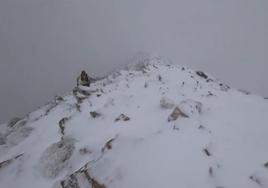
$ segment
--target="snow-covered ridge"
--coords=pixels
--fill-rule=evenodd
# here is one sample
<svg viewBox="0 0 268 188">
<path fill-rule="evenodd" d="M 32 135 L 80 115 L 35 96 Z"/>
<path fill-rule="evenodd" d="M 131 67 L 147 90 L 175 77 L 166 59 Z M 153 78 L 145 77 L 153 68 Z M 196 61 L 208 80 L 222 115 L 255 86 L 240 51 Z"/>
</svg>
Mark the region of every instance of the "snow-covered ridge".
<svg viewBox="0 0 268 188">
<path fill-rule="evenodd" d="M 239 91 L 219 81 L 209 74 L 172 63 L 158 56 L 145 55 L 127 64 L 125 68 L 116 70 L 110 75 L 93 83 L 90 88 L 80 86 L 64 96 L 59 96 L 44 106 L 30 113 L 22 119 L 14 119 L 7 123 L 0 126 L 0 187 L 55 188 L 127 188 L 158 188 L 163 187 L 216 188 L 241 187 L 249 188 L 268 187 L 268 152 L 266 148 L 268 127 L 267 123 L 268 101 L 260 97 L 243 91 Z"/>
<path fill-rule="evenodd" d="M 147 67 L 150 65 L 156 65 L 154 66 L 163 65 L 169 65 L 173 64 L 174 65 L 170 60 L 164 58 L 157 54 L 151 53 L 138 53 L 134 58 L 127 63 L 125 69 L 131 71 L 131 70 L 138 71 L 143 71 Z"/>
</svg>

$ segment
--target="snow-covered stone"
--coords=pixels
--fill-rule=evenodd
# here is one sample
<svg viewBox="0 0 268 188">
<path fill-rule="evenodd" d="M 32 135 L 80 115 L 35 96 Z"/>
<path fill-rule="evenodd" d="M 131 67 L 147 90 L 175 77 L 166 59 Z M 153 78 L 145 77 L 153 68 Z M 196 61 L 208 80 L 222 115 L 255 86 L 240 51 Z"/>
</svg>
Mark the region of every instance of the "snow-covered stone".
<svg viewBox="0 0 268 188">
<path fill-rule="evenodd" d="M 162 97 L 160 101 L 160 106 L 165 109 L 171 109 L 175 107 L 175 102 L 170 99 L 171 98 L 166 97 Z"/>
<path fill-rule="evenodd" d="M 48 148 L 45 150 L 41 156 L 39 164 L 40 166 L 40 170 L 43 176 L 46 177 L 51 178 L 55 178 L 62 169 L 67 166 L 68 162 L 68 160 L 72 155 L 74 151 L 75 147 L 75 141 L 73 138 L 69 137 L 64 137 L 64 139 L 58 142 L 53 144 Z"/>
<path fill-rule="evenodd" d="M 225 84 L 220 84 L 221 88 L 220 86 L 221 91 L 227 91 L 231 88 L 227 85 Z"/>
<path fill-rule="evenodd" d="M 187 117 L 192 117 L 196 118 L 201 113 L 202 107 L 202 103 L 189 99 L 183 101 L 178 105 L 176 106 L 172 113 L 168 118 L 168 121 L 172 121 L 177 120 L 177 119 L 179 116 L 189 118 Z"/>
</svg>

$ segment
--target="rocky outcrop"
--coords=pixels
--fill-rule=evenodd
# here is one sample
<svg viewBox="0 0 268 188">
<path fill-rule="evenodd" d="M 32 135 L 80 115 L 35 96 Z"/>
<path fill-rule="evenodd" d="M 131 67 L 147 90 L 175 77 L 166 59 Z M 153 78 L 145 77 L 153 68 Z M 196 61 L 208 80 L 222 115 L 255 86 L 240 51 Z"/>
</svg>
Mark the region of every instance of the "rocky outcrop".
<svg viewBox="0 0 268 188">
<path fill-rule="evenodd" d="M 15 160 L 18 159 L 23 156 L 23 154 L 19 154 L 21 155 L 17 155 L 16 157 L 0 162 L 0 170 L 6 166 L 10 164 Z"/>
<path fill-rule="evenodd" d="M 162 97 L 162 99 L 160 101 L 160 106 L 165 109 L 171 109 L 175 107 L 175 103 L 170 99 L 167 97 Z"/>
<path fill-rule="evenodd" d="M 15 132 L 13 132 L 7 136 L 6 144 L 8 144 L 10 146 L 14 146 L 18 144 L 29 136 L 34 129 L 31 127 L 24 126 L 20 126 Z"/>
<path fill-rule="evenodd" d="M 23 119 L 20 118 L 14 118 L 10 119 L 7 125 L 8 127 L 12 127 L 19 121 Z"/>
<path fill-rule="evenodd" d="M 73 138 L 69 137 L 63 137 L 63 139 L 57 143 L 53 143 L 50 147 L 45 150 L 41 156 L 39 165 L 41 174 L 45 177 L 50 178 L 55 178 L 60 171 L 65 167 L 67 166 L 69 158 L 71 157 L 75 149 L 75 141 Z"/>
<path fill-rule="evenodd" d="M 45 111 L 45 115 L 48 115 L 51 110 L 57 106 L 56 104 L 50 104 Z"/>
<path fill-rule="evenodd" d="M 102 149 L 102 153 L 103 153 L 107 150 L 113 149 L 112 148 L 112 143 L 115 139 L 116 138 L 109 140 Z"/>
<path fill-rule="evenodd" d="M 78 87 L 75 87 L 73 90 L 73 94 L 77 96 L 77 93 L 79 93 L 86 96 L 89 96 L 93 93 L 98 91 L 92 90 L 83 90 Z"/>
<path fill-rule="evenodd" d="M 103 184 L 100 184 L 95 178 L 90 175 L 90 169 L 87 169 L 87 165 L 84 166 L 84 167 L 72 174 L 65 179 L 61 181 L 56 182 L 53 187 L 54 188 L 105 188 L 107 187 Z"/>
<path fill-rule="evenodd" d="M 59 126 L 61 130 L 62 135 L 66 134 L 64 133 L 65 127 L 64 125 L 66 125 L 64 124 L 72 118 L 68 117 L 70 118 L 66 117 L 64 118 L 62 118 L 59 122 Z"/>
</svg>

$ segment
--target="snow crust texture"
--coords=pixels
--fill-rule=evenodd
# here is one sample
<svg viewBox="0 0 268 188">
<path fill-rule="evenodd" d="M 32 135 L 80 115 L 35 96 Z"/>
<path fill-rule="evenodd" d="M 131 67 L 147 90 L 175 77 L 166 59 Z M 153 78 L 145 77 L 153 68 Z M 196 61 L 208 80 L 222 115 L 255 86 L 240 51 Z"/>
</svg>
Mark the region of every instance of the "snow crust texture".
<svg viewBox="0 0 268 188">
<path fill-rule="evenodd" d="M 268 101 L 259 96 L 251 94 L 243 89 L 237 90 L 228 86 L 207 73 L 175 64 L 158 56 L 143 55 L 129 63 L 122 69 L 118 69 L 106 77 L 93 83 L 90 88 L 80 86 L 63 96 L 55 96 L 54 100 L 35 110 L 22 119 L 15 118 L 0 126 L 0 188 L 37 188 L 172 188 L 176 187 L 199 188 L 268 188 L 268 151 L 267 147 L 268 139 Z"/>
</svg>

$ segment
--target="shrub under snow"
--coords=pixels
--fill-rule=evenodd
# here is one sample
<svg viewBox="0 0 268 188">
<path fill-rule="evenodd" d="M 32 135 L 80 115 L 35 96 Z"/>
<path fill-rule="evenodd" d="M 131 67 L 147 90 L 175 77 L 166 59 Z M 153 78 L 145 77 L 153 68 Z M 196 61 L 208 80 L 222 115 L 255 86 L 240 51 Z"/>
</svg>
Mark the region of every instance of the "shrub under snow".
<svg viewBox="0 0 268 188">
<path fill-rule="evenodd" d="M 46 177 L 51 178 L 55 178 L 60 171 L 68 164 L 68 160 L 72 155 L 75 149 L 75 146 L 74 139 L 70 137 L 65 137 L 64 139 L 56 143 L 53 143 L 50 147 L 45 150 L 41 156 L 40 161 L 40 170 L 42 174 Z"/>
</svg>

